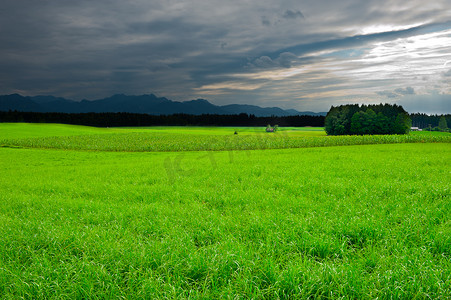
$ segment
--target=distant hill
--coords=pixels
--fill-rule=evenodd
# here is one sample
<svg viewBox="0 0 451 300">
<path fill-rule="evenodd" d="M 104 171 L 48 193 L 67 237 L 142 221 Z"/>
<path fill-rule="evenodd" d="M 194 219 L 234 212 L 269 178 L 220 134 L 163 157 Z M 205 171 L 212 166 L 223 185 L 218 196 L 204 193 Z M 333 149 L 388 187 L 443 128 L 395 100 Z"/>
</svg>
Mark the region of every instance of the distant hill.
<svg viewBox="0 0 451 300">
<path fill-rule="evenodd" d="M 326 112 L 315 113 L 308 111 L 303 112 L 292 109 L 286 110 L 276 107 L 262 107 L 251 105 L 234 104 L 221 106 L 215 105 L 204 99 L 200 99 L 180 102 L 167 99 L 163 97 L 158 97 L 152 94 L 148 95 L 132 96 L 118 94 L 107 98 L 89 101 L 87 100 L 75 101 L 53 96 L 36 96 L 30 97 L 17 94 L 0 96 L 0 111 L 5 111 L 14 110 L 28 112 L 60 112 L 64 113 L 113 112 L 141 113 L 155 115 L 168 115 L 182 113 L 195 115 L 208 114 L 217 114 L 221 115 L 245 113 L 259 117 L 270 116 L 285 116 L 300 115 L 325 116 Z"/>
</svg>

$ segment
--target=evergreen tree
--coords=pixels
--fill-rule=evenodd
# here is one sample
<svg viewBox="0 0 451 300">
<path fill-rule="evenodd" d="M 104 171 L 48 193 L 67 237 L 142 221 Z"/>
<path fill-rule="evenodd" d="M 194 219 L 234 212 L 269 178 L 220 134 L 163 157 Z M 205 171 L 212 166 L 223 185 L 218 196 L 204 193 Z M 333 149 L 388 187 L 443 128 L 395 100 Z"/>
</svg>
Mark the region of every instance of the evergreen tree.
<svg viewBox="0 0 451 300">
<path fill-rule="evenodd" d="M 362 128 L 363 126 L 362 124 L 365 117 L 365 112 L 361 111 L 359 111 L 354 114 L 351 119 L 351 129 L 350 133 L 360 135 L 358 134 L 363 134 Z"/>
<path fill-rule="evenodd" d="M 448 129 L 447 121 L 446 120 L 445 116 L 441 116 L 439 120 L 438 127 L 440 130 L 441 131 L 447 131 Z"/>
<path fill-rule="evenodd" d="M 377 134 L 389 134 L 389 118 L 385 116 L 382 112 L 379 112 L 376 117 L 376 126 L 375 124 Z"/>
</svg>

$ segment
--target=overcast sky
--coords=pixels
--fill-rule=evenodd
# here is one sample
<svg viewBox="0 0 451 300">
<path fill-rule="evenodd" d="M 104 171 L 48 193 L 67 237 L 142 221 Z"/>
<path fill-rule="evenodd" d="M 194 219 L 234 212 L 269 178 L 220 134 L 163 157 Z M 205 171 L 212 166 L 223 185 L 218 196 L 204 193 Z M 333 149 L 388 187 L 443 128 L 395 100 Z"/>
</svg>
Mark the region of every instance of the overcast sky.
<svg viewBox="0 0 451 300">
<path fill-rule="evenodd" d="M 118 93 L 133 95 L 152 93 L 175 100 L 206 99 L 217 105 L 237 103 L 327 112 L 331 105 L 351 103 L 399 103 L 409 112 L 451 113 L 451 0 L 395 0 L 227 0 L 129 0 L 76 0 L 3 0 L 0 9 L 0 94 L 19 93 L 23 95 L 55 95 L 75 100 L 103 98 Z"/>
</svg>

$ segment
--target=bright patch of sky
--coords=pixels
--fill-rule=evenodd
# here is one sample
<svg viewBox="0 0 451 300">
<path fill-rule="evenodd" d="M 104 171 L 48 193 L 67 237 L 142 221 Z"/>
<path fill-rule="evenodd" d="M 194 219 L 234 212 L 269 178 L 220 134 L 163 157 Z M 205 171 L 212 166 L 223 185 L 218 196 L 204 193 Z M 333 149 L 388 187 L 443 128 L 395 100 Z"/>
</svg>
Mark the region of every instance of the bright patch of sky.
<svg viewBox="0 0 451 300">
<path fill-rule="evenodd" d="M 294 101 L 309 99 L 324 103 L 323 110 L 328 110 L 327 106 L 332 99 L 336 99 L 338 103 L 344 102 L 367 103 L 389 102 L 394 103 L 398 101 L 406 102 L 407 98 L 413 95 L 422 95 L 421 99 L 434 99 L 439 96 L 441 104 L 438 108 L 431 107 L 428 113 L 441 113 L 437 108 L 447 109 L 448 105 L 443 105 L 442 100 L 450 91 L 450 81 L 444 78 L 448 71 L 451 60 L 451 29 L 409 37 L 398 38 L 394 40 L 373 43 L 362 48 L 355 48 L 323 51 L 313 54 L 314 58 L 309 64 L 287 68 L 277 68 L 270 70 L 262 70 L 232 75 L 232 77 L 247 79 L 243 81 L 230 81 L 219 84 L 206 85 L 199 88 L 198 91 L 208 91 L 212 96 L 215 89 L 218 94 L 230 94 L 232 90 L 263 91 L 267 92 L 284 90 Z M 415 105 L 410 105 L 407 100 L 407 107 L 415 109 Z M 403 88 L 410 93 L 399 93 Z"/>
<path fill-rule="evenodd" d="M 358 30 L 358 33 L 362 35 L 366 35 L 370 34 L 388 32 L 403 30 L 416 27 L 423 25 L 422 23 L 416 23 L 418 24 L 413 24 L 401 26 L 394 25 L 380 24 L 371 25 Z"/>
</svg>

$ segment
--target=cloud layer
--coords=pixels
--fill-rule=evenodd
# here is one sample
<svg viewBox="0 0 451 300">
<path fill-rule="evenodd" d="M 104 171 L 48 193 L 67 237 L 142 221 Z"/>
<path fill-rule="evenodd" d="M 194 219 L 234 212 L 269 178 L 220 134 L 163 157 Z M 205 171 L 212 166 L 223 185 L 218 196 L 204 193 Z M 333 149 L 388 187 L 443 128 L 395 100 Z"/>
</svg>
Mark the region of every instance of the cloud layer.
<svg viewBox="0 0 451 300">
<path fill-rule="evenodd" d="M 438 0 L 431 3 L 417 0 L 407 1 L 365 1 L 361 0 L 325 1 L 277 1 L 273 0 L 227 1 L 174 0 L 160 1 L 132 0 L 64 1 L 3 0 L 0 12 L 0 94 L 19 92 L 26 95 L 49 94 L 76 99 L 95 99 L 118 93 L 135 94 L 154 93 L 177 100 L 206 98 L 216 104 L 244 103 L 304 110 L 325 111 L 332 105 L 344 103 L 362 103 L 396 101 L 410 107 L 410 111 L 422 111 L 434 113 L 450 113 L 451 77 L 451 6 L 448 0 Z"/>
</svg>

